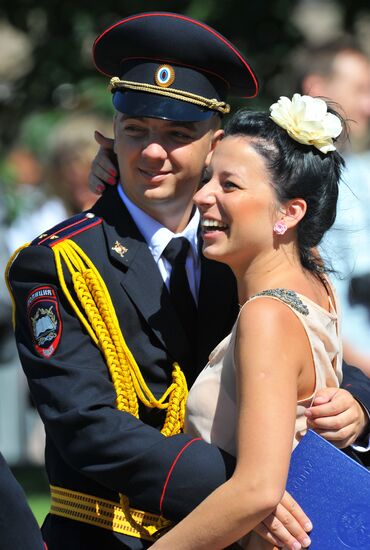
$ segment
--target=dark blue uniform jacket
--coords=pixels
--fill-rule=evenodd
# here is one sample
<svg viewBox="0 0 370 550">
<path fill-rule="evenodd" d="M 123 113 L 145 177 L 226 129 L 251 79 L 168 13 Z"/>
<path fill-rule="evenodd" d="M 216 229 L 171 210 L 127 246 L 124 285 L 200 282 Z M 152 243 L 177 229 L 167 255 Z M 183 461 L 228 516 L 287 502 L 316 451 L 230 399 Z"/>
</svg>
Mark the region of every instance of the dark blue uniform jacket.
<svg viewBox="0 0 370 550">
<path fill-rule="evenodd" d="M 31 393 L 45 425 L 46 433 L 46 465 L 50 484 L 116 501 L 120 492 L 128 496 L 131 506 L 176 520 L 184 516 L 231 474 L 234 459 L 215 447 L 183 434 L 168 438 L 159 434 L 164 418 L 162 412 L 141 407 L 139 420 L 115 407 L 115 392 L 101 353 L 77 318 L 59 286 L 52 248 L 53 242 L 67 237 L 75 241 L 93 261 L 107 285 L 125 338 L 151 390 L 159 397 L 171 383 L 172 362 L 180 363 L 190 385 L 206 362 L 210 352 L 231 329 L 238 311 L 235 281 L 228 267 L 202 258 L 198 314 L 198 341 L 196 349 L 192 349 L 177 317 L 158 269 L 144 240 L 114 189 L 108 189 L 88 214 L 82 214 L 61 224 L 20 253 L 11 267 L 10 280 L 16 303 L 16 336 L 21 360 L 29 382 Z M 51 550 L 145 548 L 149 545 L 144 541 L 66 519 L 48 515 L 43 528 L 44 537 Z M 57 320 L 56 336 L 52 347 L 40 337 L 38 325 L 40 304 L 51 307 Z M 66 279 L 72 292 L 70 277 L 66 271 Z M 366 396 L 370 408 L 370 397 L 367 391 Z M 357 383 L 349 389 L 355 392 Z M 59 239 L 49 238 L 54 233 Z"/>
<path fill-rule="evenodd" d="M 77 318 L 59 286 L 52 248 L 55 239 L 43 236 L 19 254 L 10 269 L 10 280 L 16 302 L 16 336 L 20 355 L 34 401 L 45 424 L 46 434 L 46 465 L 50 484 L 114 500 L 122 493 L 129 497 L 131 506 L 160 514 L 169 519 L 177 519 L 185 515 L 227 477 L 232 460 L 216 448 L 183 434 L 165 439 L 159 432 L 164 420 L 162 411 L 140 408 L 140 420 L 115 408 L 115 392 L 101 353 Z M 93 207 L 88 218 L 83 214 L 61 224 L 47 234 L 73 239 L 87 254 L 100 272 L 109 290 L 125 339 L 152 391 L 159 397 L 171 383 L 172 363 L 178 361 L 190 385 L 206 362 L 210 351 L 230 331 L 237 312 L 236 288 L 231 273 L 226 266 L 202 259 L 198 314 L 198 343 L 196 349 L 192 349 L 177 317 L 158 269 L 145 242 L 114 189 L 108 191 Z M 45 537 L 50 549 L 113 548 L 117 540 L 127 541 L 128 537 L 54 516 L 49 516 L 44 527 Z M 51 304 L 58 323 L 53 353 L 40 339 L 35 323 L 35 311 L 43 305 L 48 309 Z M 129 537 L 128 548 L 146 548 L 145 542 Z M 117 242 L 128 250 L 123 256 L 117 253 Z M 68 531 L 68 545 L 63 538 Z"/>
</svg>

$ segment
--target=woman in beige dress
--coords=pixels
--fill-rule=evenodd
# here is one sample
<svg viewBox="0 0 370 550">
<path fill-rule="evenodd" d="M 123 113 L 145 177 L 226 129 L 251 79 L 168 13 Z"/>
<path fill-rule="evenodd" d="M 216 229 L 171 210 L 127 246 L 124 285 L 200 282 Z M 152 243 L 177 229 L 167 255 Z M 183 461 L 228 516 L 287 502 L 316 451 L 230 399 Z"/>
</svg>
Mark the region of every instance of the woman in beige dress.
<svg viewBox="0 0 370 550">
<path fill-rule="evenodd" d="M 225 129 L 225 137 L 215 150 L 202 187 L 194 197 L 202 216 L 203 252 L 206 257 L 229 265 L 237 278 L 240 307 L 240 313 L 232 332 L 213 352 L 190 392 L 187 405 L 186 430 L 236 455 L 237 465 L 231 479 L 217 489 L 188 516 L 153 545 L 156 550 L 173 548 L 184 550 L 222 549 L 237 541 L 248 550 L 273 549 L 274 545 L 263 541 L 254 533 L 243 537 L 273 511 L 284 494 L 291 452 L 306 430 L 305 410 L 309 408 L 317 390 L 324 387 L 338 387 L 341 380 L 341 346 L 337 303 L 323 264 L 315 251 L 323 235 L 334 222 L 338 189 L 343 162 L 333 143 L 343 129 L 340 118 L 323 100 L 295 94 L 292 100 L 282 98 L 270 108 L 270 113 L 241 111 L 232 118 Z"/>
</svg>

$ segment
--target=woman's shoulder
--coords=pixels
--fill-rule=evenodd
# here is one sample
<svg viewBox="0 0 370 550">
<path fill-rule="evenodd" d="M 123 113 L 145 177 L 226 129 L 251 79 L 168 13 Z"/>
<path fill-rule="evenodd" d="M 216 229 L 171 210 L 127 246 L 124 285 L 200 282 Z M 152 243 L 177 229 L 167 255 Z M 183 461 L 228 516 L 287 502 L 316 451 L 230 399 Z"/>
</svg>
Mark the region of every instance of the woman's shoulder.
<svg viewBox="0 0 370 550">
<path fill-rule="evenodd" d="M 306 331 L 300 315 L 287 303 L 271 294 L 260 294 L 249 300 L 241 308 L 238 322 L 236 344 L 236 357 L 242 357 L 248 364 L 249 360 L 255 365 L 258 358 L 262 358 L 261 367 L 270 362 L 280 366 L 281 362 L 285 363 L 284 369 L 290 369 L 295 368 L 299 370 L 304 361 L 308 358 Z"/>
<path fill-rule="evenodd" d="M 308 313 L 308 309 L 297 293 L 288 289 L 269 289 L 253 295 L 242 306 L 239 314 L 238 325 L 239 336 L 245 332 L 250 339 L 252 334 L 263 332 L 263 335 L 270 338 L 274 333 L 276 337 L 285 336 L 287 331 L 297 327 L 300 322 L 297 318 L 296 311 L 306 316 Z"/>
<path fill-rule="evenodd" d="M 250 303 L 257 300 L 259 298 L 272 298 L 276 301 L 282 302 L 295 310 L 303 315 L 308 315 L 309 311 L 308 307 L 304 301 L 304 297 L 293 290 L 285 288 L 274 288 L 261 291 L 253 295 L 249 299 L 246 303 Z M 275 306 L 275 310 L 279 312 L 280 308 Z M 274 307 L 271 304 L 270 307 Z"/>
</svg>

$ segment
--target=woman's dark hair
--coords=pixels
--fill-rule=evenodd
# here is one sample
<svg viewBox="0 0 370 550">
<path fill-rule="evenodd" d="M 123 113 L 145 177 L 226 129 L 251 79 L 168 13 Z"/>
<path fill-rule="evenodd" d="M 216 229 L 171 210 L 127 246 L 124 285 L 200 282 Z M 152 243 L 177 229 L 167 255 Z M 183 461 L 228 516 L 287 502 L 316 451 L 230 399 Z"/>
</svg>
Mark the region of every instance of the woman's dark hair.
<svg viewBox="0 0 370 550">
<path fill-rule="evenodd" d="M 297 228 L 298 242 L 300 257 L 303 267 L 318 274 L 325 270 L 322 261 L 312 250 L 317 247 L 326 231 L 331 227 L 335 220 L 338 194 L 338 186 L 344 166 L 344 160 L 338 152 L 334 151 L 324 154 L 313 146 L 303 145 L 289 137 L 288 133 L 271 119 L 268 112 L 255 112 L 242 109 L 230 118 L 225 127 L 225 136 L 237 136 L 253 138 L 252 145 L 255 149 L 265 160 L 278 200 L 283 204 L 287 201 L 298 197 L 304 199 L 307 204 L 307 210 L 305 215 L 299 223 Z M 328 111 L 340 117 L 332 108 L 328 106 Z M 344 129 L 346 123 L 341 118 Z"/>
</svg>

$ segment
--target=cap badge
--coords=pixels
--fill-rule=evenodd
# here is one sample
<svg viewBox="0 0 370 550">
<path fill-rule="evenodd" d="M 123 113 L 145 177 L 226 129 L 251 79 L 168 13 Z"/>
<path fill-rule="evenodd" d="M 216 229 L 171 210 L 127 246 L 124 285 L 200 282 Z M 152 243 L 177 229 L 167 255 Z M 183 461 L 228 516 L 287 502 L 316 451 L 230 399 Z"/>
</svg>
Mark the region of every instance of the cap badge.
<svg viewBox="0 0 370 550">
<path fill-rule="evenodd" d="M 119 241 L 116 241 L 112 249 L 114 251 L 122 257 L 123 257 L 126 252 L 128 252 L 128 249 L 122 245 Z"/>
<path fill-rule="evenodd" d="M 162 65 L 157 68 L 157 69 L 154 76 L 155 81 L 158 86 L 166 88 L 168 87 L 174 82 L 175 78 L 175 72 L 173 67 L 169 65 Z"/>
</svg>

